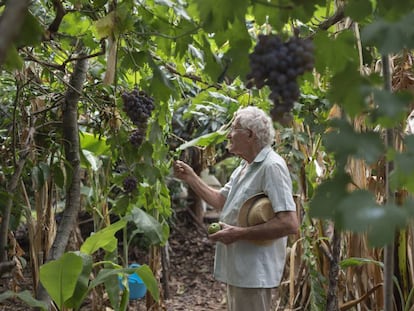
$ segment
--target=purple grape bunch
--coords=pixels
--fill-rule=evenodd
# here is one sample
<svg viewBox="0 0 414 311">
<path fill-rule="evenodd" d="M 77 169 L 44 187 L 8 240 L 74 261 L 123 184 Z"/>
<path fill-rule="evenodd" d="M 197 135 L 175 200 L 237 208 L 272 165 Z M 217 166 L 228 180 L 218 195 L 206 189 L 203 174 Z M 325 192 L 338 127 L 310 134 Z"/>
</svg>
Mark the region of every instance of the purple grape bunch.
<svg viewBox="0 0 414 311">
<path fill-rule="evenodd" d="M 298 76 L 302 75 L 306 72 L 312 70 L 314 66 L 314 46 L 311 38 L 300 38 L 297 31 L 294 35 L 284 42 L 278 34 L 263 35 L 259 35 L 257 43 L 253 51 L 249 56 L 250 64 L 250 72 L 246 75 L 247 80 L 246 87 L 250 89 L 254 87 L 260 89 L 267 85 L 270 90 L 269 98 L 273 103 L 273 107 L 270 112 L 274 120 L 278 120 L 283 117 L 285 113 L 290 113 L 293 107 L 294 103 L 300 97 L 300 90 L 297 80 Z"/>
<path fill-rule="evenodd" d="M 132 122 L 136 127 L 132 132 L 129 138 L 130 143 L 135 147 L 139 147 L 143 143 L 145 139 L 148 121 L 154 108 L 154 99 L 146 94 L 145 92 L 135 89 L 130 92 L 124 91 L 121 96 L 123 103 L 123 109 Z"/>
<path fill-rule="evenodd" d="M 137 178 L 133 176 L 127 176 L 123 181 L 123 187 L 125 192 L 130 193 L 137 189 Z"/>
</svg>

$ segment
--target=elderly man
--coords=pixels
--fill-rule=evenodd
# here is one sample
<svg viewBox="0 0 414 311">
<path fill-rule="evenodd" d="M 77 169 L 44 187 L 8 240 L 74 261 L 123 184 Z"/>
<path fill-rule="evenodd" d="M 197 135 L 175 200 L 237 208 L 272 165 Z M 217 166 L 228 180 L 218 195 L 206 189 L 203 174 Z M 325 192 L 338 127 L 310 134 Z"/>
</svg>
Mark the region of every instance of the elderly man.
<svg viewBox="0 0 414 311">
<path fill-rule="evenodd" d="M 229 152 L 242 158 L 240 165 L 233 171 L 227 184 L 220 189 L 211 188 L 198 177 L 190 166 L 181 161 L 175 161 L 174 166 L 174 175 L 185 182 L 206 202 L 217 209 L 221 209 L 220 218 L 221 230 L 209 236 L 212 240 L 217 242 L 214 269 L 214 275 L 217 280 L 227 284 L 227 302 L 229 311 L 271 311 L 272 289 L 279 286 L 283 273 L 285 263 L 287 236 L 298 232 L 298 224 L 292 190 L 292 183 L 286 163 L 271 147 L 275 133 L 271 119 L 264 111 L 256 107 L 251 106 L 237 110 L 233 122 L 227 136 Z M 239 218 L 239 212 L 244 203 L 255 194 L 264 193 L 270 201 L 272 217 L 263 223 L 250 226 L 241 226 Z"/>
</svg>

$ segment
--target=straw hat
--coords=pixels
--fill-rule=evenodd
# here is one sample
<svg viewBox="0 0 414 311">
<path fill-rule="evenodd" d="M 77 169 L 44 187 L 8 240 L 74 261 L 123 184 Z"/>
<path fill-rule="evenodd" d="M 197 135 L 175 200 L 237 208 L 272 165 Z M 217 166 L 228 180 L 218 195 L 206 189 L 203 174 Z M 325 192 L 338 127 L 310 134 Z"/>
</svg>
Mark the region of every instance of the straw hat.
<svg viewBox="0 0 414 311">
<path fill-rule="evenodd" d="M 245 201 L 240 209 L 238 216 L 238 222 L 239 226 L 244 227 L 252 226 L 264 223 L 274 217 L 274 213 L 271 202 L 268 198 L 264 193 L 258 193 Z M 269 240 L 265 240 L 261 241 L 251 241 L 257 244 L 266 244 L 270 242 Z"/>
</svg>

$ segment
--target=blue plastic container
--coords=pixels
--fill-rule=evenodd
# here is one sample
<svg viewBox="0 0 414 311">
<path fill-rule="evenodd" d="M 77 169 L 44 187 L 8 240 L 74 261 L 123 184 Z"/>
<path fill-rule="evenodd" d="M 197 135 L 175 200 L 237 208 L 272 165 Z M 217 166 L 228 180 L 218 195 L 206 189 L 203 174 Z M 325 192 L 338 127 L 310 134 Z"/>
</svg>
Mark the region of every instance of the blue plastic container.
<svg viewBox="0 0 414 311">
<path fill-rule="evenodd" d="M 134 300 L 139 299 L 144 297 L 146 293 L 146 287 L 141 278 L 135 273 L 128 275 L 128 284 L 130 293 L 129 298 L 130 300 Z M 121 290 L 124 290 L 124 286 L 122 284 L 122 276 L 119 276 L 119 282 Z M 132 264 L 128 266 L 130 267 L 128 268 L 137 268 L 141 266 L 138 264 Z"/>
</svg>

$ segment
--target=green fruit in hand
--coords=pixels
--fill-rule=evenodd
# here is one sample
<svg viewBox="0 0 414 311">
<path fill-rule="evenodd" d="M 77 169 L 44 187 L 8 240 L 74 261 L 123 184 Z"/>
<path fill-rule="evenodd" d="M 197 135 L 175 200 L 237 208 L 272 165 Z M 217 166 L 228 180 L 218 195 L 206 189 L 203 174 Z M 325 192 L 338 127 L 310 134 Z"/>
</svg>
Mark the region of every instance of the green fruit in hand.
<svg viewBox="0 0 414 311">
<path fill-rule="evenodd" d="M 219 231 L 220 229 L 221 231 L 221 226 L 220 224 L 215 222 L 216 223 L 211 223 L 208 228 L 208 232 L 209 234 L 213 234 Z"/>
</svg>

